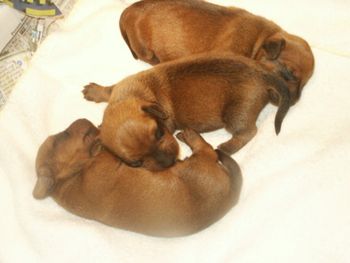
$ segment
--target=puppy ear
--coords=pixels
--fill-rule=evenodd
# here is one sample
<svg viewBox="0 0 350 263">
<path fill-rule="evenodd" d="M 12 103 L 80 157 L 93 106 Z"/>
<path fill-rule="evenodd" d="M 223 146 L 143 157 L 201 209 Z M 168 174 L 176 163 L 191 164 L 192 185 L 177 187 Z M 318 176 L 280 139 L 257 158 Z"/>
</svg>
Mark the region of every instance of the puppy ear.
<svg viewBox="0 0 350 263">
<path fill-rule="evenodd" d="M 47 197 L 51 192 L 53 188 L 54 184 L 54 179 L 51 170 L 47 167 L 40 167 L 37 172 L 38 176 L 36 184 L 33 191 L 33 197 L 37 199 L 42 199 Z"/>
<path fill-rule="evenodd" d="M 142 110 L 149 114 L 158 118 L 162 120 L 164 120 L 168 118 L 168 115 L 166 114 L 161 106 L 157 104 L 150 104 L 152 105 L 142 106 Z"/>
<path fill-rule="evenodd" d="M 101 151 L 103 148 L 102 142 L 98 139 L 91 147 L 89 152 L 90 156 L 90 157 L 94 157 L 98 155 Z"/>
<path fill-rule="evenodd" d="M 278 58 L 281 52 L 284 48 L 286 44 L 286 42 L 284 38 L 277 36 L 273 36 L 266 40 L 262 46 L 262 48 L 264 51 L 266 58 L 270 60 L 274 60 Z"/>
</svg>

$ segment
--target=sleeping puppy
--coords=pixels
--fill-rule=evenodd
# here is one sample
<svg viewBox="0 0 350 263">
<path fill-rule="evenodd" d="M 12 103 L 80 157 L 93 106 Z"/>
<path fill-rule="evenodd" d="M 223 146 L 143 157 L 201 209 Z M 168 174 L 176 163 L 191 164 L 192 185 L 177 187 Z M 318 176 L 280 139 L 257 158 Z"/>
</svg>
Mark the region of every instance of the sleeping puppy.
<svg viewBox="0 0 350 263">
<path fill-rule="evenodd" d="M 254 15 L 242 9 L 231 7 L 225 7 L 197 0 L 145 0 L 133 4 L 124 11 L 120 19 L 120 30 L 134 57 L 145 61 L 151 64 L 155 64 L 199 53 L 213 51 L 219 52 L 226 51 L 245 56 L 266 63 L 272 71 L 284 77 L 288 84 L 291 96 L 291 103 L 294 104 L 299 98 L 303 87 L 311 76 L 314 68 L 314 58 L 308 43 L 300 37 L 287 33 L 274 23 L 262 17 Z"/>
<path fill-rule="evenodd" d="M 256 121 L 260 112 L 272 98 L 278 98 L 279 106 L 275 120 L 275 128 L 277 135 L 280 130 L 282 121 L 289 108 L 289 93 L 286 83 L 253 60 L 244 57 L 220 54 L 210 56 L 206 55 L 196 55 L 182 59 L 160 64 L 150 69 L 131 76 L 110 87 L 103 87 L 93 83 L 86 86 L 83 91 L 85 98 L 96 102 L 110 101 L 105 111 L 101 128 L 101 138 L 104 144 L 114 153 L 131 166 L 144 166 L 151 170 L 164 168 L 170 166 L 176 158 L 177 150 L 175 146 L 176 141 L 171 134 L 177 129 L 191 128 L 198 132 L 212 131 L 221 128 L 225 128 L 232 134 L 232 138 L 218 147 L 228 154 L 234 153 L 247 143 L 257 133 Z"/>
<path fill-rule="evenodd" d="M 99 131 L 92 123 L 84 119 L 74 121 L 64 132 L 48 137 L 39 149 L 36 162 L 37 181 L 33 192 L 34 198 L 41 199 L 51 195 L 58 204 L 71 212 L 82 217 L 96 220 L 108 225 L 153 236 L 173 237 L 192 234 L 207 227 L 222 217 L 238 200 L 242 182 L 240 168 L 234 160 L 220 151 L 215 152 L 210 145 L 205 142 L 200 135 L 190 130 L 179 133 L 178 137 L 192 148 L 193 154 L 184 161 L 177 161 L 175 165 L 166 170 L 153 173 L 142 168 L 131 168 L 113 155 L 100 144 L 98 137 Z"/>
</svg>

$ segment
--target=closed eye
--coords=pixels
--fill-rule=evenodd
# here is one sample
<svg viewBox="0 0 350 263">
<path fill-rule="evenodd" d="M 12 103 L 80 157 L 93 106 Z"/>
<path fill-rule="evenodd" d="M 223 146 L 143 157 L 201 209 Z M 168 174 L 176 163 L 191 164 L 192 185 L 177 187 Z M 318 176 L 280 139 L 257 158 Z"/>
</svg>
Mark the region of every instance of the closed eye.
<svg viewBox="0 0 350 263">
<path fill-rule="evenodd" d="M 139 160 L 137 161 L 135 161 L 128 163 L 131 167 L 138 168 L 136 167 L 141 167 L 143 163 L 143 161 Z"/>
</svg>

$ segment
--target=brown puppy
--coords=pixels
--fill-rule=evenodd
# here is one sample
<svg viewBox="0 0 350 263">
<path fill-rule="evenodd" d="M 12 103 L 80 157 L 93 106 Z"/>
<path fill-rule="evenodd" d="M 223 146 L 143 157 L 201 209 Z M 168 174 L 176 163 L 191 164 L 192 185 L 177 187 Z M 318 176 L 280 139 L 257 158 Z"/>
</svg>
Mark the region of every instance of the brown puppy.
<svg viewBox="0 0 350 263">
<path fill-rule="evenodd" d="M 294 104 L 299 98 L 303 87 L 311 76 L 314 68 L 314 58 L 308 43 L 300 37 L 287 33 L 274 23 L 262 17 L 254 15 L 242 9 L 230 7 L 225 7 L 197 0 L 145 0 L 133 4 L 124 11 L 120 19 L 120 30 L 134 57 L 145 61 L 151 64 L 172 60 L 193 54 L 212 51 L 228 51 L 238 55 L 242 55 L 269 64 L 270 70 L 282 75 L 288 83 L 291 96 L 291 103 Z"/>
<path fill-rule="evenodd" d="M 196 55 L 158 65 L 150 69 L 131 76 L 110 87 L 103 87 L 96 84 L 89 84 L 83 91 L 86 99 L 98 102 L 109 100 L 101 127 L 101 138 L 103 142 L 113 152 L 128 163 L 134 166 L 143 166 L 151 169 L 157 169 L 156 163 L 165 168 L 169 163 L 161 160 L 175 159 L 174 139 L 171 135 L 175 129 L 191 128 L 199 132 L 206 132 L 225 127 L 232 134 L 232 138 L 218 147 L 229 155 L 238 150 L 244 145 L 256 134 L 257 130 L 255 122 L 260 112 L 270 100 L 271 94 L 279 99 L 279 108 L 276 115 L 275 124 L 276 134 L 280 131 L 282 121 L 289 108 L 289 94 L 287 86 L 283 80 L 266 70 L 255 61 L 244 57 L 220 54 L 215 56 L 203 55 Z M 156 161 L 151 164 L 149 160 Z"/>
<path fill-rule="evenodd" d="M 169 169 L 159 172 L 153 173 L 142 168 L 131 168 L 102 147 L 97 137 L 99 132 L 89 121 L 83 119 L 76 121 L 64 131 L 45 140 L 39 150 L 36 161 L 37 181 L 33 192 L 34 198 L 41 199 L 50 195 L 59 204 L 69 211 L 80 216 L 99 221 L 108 225 L 149 235 L 173 237 L 191 234 L 203 229 L 218 220 L 237 202 L 241 188 L 242 178 L 238 164 L 228 156 L 221 152 L 216 153 L 200 136 L 191 130 L 187 130 L 179 134 L 179 138 L 189 145 L 194 153 L 184 161 L 179 161 Z M 219 158 L 223 165 L 218 162 Z"/>
</svg>

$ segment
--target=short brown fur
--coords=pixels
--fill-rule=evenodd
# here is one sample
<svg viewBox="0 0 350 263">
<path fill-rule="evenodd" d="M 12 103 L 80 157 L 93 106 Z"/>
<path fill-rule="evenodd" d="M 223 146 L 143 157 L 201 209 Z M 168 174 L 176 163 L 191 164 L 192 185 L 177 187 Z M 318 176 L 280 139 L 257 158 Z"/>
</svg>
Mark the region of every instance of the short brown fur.
<svg viewBox="0 0 350 263">
<path fill-rule="evenodd" d="M 198 0 L 145 0 L 133 4 L 124 11 L 120 19 L 120 30 L 134 57 L 140 59 L 153 65 L 158 63 L 172 60 L 194 54 L 212 52 L 231 52 L 238 55 L 242 55 L 266 63 L 274 73 L 281 74 L 287 81 L 291 96 L 291 103 L 294 104 L 300 97 L 302 89 L 313 73 L 314 65 L 314 58 L 308 43 L 300 37 L 287 33 L 274 23 L 262 17 L 254 15 L 242 9 L 231 7 L 225 7 Z"/>
<path fill-rule="evenodd" d="M 131 76 L 110 87 L 103 87 L 93 83 L 86 86 L 83 92 L 86 99 L 99 102 L 99 92 L 111 93 L 101 127 L 101 138 L 103 142 L 109 149 L 128 163 L 142 164 L 150 169 L 156 169 L 169 166 L 171 162 L 162 163 L 155 157 L 155 153 L 161 153 L 160 157 L 166 155 L 166 159 L 176 159 L 175 143 L 171 134 L 177 129 L 190 128 L 200 132 L 206 132 L 225 127 L 232 134 L 232 138 L 218 147 L 229 154 L 234 153 L 247 143 L 256 133 L 256 121 L 259 114 L 265 105 L 274 98 L 278 97 L 279 107 L 275 121 L 276 134 L 280 131 L 282 121 L 289 108 L 289 94 L 288 89 L 284 81 L 270 72 L 253 60 L 244 57 L 220 54 L 221 55 L 196 55 L 170 62 L 160 64 L 150 69 Z M 164 135 L 157 139 L 155 135 L 160 127 L 163 131 Z"/>
<path fill-rule="evenodd" d="M 36 162 L 37 180 L 33 193 L 35 198 L 40 199 L 50 196 L 59 204 L 69 211 L 80 216 L 99 221 L 108 225 L 149 235 L 171 237 L 192 234 L 212 224 L 224 215 L 238 200 L 242 182 L 241 172 L 236 162 L 228 156 L 220 152 L 216 153 L 198 134 L 188 129 L 177 136 L 192 148 L 193 154 L 184 161 L 179 161 L 169 169 L 153 173 L 142 168 L 132 168 L 128 166 L 101 146 L 98 137 L 99 132 L 93 124 L 85 119 L 75 121 L 65 131 L 47 138 L 39 149 Z"/>
</svg>

